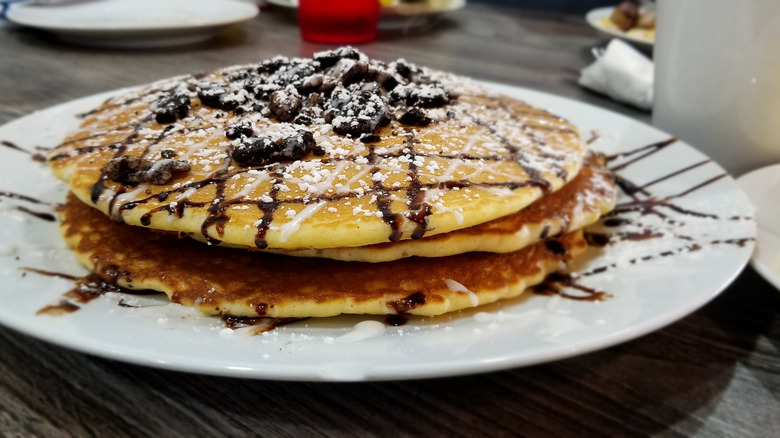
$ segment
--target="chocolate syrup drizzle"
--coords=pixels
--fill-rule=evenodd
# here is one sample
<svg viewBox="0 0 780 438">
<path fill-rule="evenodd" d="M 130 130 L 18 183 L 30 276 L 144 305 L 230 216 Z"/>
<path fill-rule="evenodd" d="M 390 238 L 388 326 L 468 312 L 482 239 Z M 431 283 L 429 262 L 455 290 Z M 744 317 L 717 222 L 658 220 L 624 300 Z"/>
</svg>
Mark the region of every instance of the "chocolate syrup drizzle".
<svg viewBox="0 0 780 438">
<path fill-rule="evenodd" d="M 682 198 L 729 175 L 725 173 L 720 173 L 680 192 L 659 199 L 648 189 L 652 186 L 708 164 L 711 160 L 704 160 L 668 173 L 640 186 L 634 183 L 620 172 L 626 168 L 676 143 L 675 137 L 629 151 L 605 157 L 608 163 L 624 158 L 631 158 L 618 165 L 613 165 L 609 167 L 621 192 L 631 199 L 617 204 L 611 212 L 603 216 L 596 226 L 591 226 L 585 233 L 585 238 L 592 247 L 604 247 L 625 241 L 638 242 L 659 238 L 665 235 L 660 230 L 641 223 L 641 217 L 654 216 L 662 219 L 669 225 L 681 224 L 679 217 L 706 218 L 718 220 L 741 221 L 752 221 L 753 217 L 743 216 L 722 217 L 708 212 L 696 211 L 678 205 L 672 201 Z M 551 275 L 540 285 L 534 288 L 535 292 L 544 294 L 557 293 L 567 298 L 597 301 L 611 297 L 609 293 L 590 288 L 579 283 L 580 279 L 603 273 L 618 268 L 617 262 L 594 267 L 586 271 L 567 274 L 558 273 Z M 733 245 L 742 247 L 755 238 L 714 239 L 707 241 L 697 241 L 692 237 L 675 233 L 674 238 L 682 243 L 678 246 L 658 252 L 631 258 L 623 262 L 632 265 L 701 250 L 704 245 Z M 606 232 L 591 231 L 596 228 L 611 230 Z M 577 294 L 573 294 L 566 288 L 579 290 Z M 628 225 L 633 225 L 631 232 L 624 229 Z M 639 218 L 634 217 L 638 212 Z M 671 216 L 670 211 L 676 214 Z"/>
<path fill-rule="evenodd" d="M 0 198 L 6 198 L 37 205 L 43 205 L 58 209 L 59 204 L 50 203 L 25 195 L 17 193 L 5 191 L 0 191 Z M 45 155 L 39 152 L 32 152 L 13 143 L 5 140 L 0 140 L 0 145 L 4 146 L 16 151 L 30 155 L 32 160 L 38 162 L 45 162 Z M 56 221 L 56 217 L 52 213 L 36 211 L 22 205 L 15 205 L 14 208 L 35 218 L 50 222 Z M 40 147 L 36 148 L 42 152 L 47 148 Z"/>
<path fill-rule="evenodd" d="M 221 317 L 221 319 L 227 328 L 233 329 L 233 330 L 241 328 L 251 327 L 251 335 L 258 335 L 276 329 L 277 327 L 290 324 L 308 319 L 309 318 L 282 318 L 260 317 L 239 317 L 226 315 Z"/>
<path fill-rule="evenodd" d="M 0 140 L 0 145 L 4 146 L 17 151 L 22 152 L 29 155 L 33 161 L 40 162 L 42 163 L 46 161 L 46 157 L 44 153 L 49 148 L 39 147 L 35 147 L 40 152 L 32 152 L 17 145 L 11 142 L 3 140 Z"/>
<path fill-rule="evenodd" d="M 639 242 L 660 237 L 660 233 L 649 226 L 639 231 L 625 232 L 621 227 L 630 224 L 637 225 L 636 220 L 622 217 L 627 214 L 640 212 L 640 216 L 654 215 L 665 219 L 670 223 L 675 223 L 663 209 L 668 209 L 680 215 L 701 218 L 724 219 L 716 215 L 684 208 L 671 202 L 717 181 L 727 174 L 719 174 L 678 193 L 661 198 L 654 197 L 648 188 L 656 184 L 699 167 L 710 161 L 703 161 L 669 173 L 641 186 L 636 185 L 618 172 L 623 169 L 675 143 L 677 139 L 670 139 L 630 151 L 605 157 L 609 163 L 621 158 L 639 156 L 621 164 L 611 167 L 619 187 L 631 200 L 618 204 L 612 212 L 604 216 L 600 222 L 602 228 L 613 229 L 612 233 L 586 231 L 586 238 L 591 246 L 604 247 L 619 241 Z M 604 301 L 613 294 L 583 285 L 578 280 L 617 268 L 616 263 L 596 267 L 584 272 L 567 274 L 559 273 L 550 274 L 543 283 L 533 288 L 536 293 L 548 295 L 557 294 L 565 298 L 583 301 Z M 701 250 L 704 244 L 715 245 L 734 245 L 742 247 L 754 238 L 718 239 L 706 242 L 696 242 L 690 237 L 678 234 L 678 239 L 685 244 L 677 248 L 630 259 L 627 263 L 634 264 Z M 80 286 L 65 294 L 66 297 L 78 297 L 77 301 L 82 303 L 108 291 L 129 292 L 105 282 L 93 275 L 83 279 L 47 273 L 78 281 Z M 408 323 L 407 312 L 426 300 L 423 294 L 417 293 L 387 304 L 397 313 L 386 318 L 386 324 L 400 326 Z M 276 319 L 264 317 L 246 318 L 224 317 L 225 325 L 231 328 L 256 324 L 260 333 L 300 319 Z M 66 299 L 58 305 L 45 308 L 38 313 L 59 314 L 74 311 L 79 307 Z M 390 194 L 378 181 L 375 186 L 376 193 Z M 753 220 L 749 217 L 733 216 L 725 219 L 734 221 Z M 35 202 L 32 198 L 14 194 L 5 196 Z M 408 142 L 413 143 L 413 137 L 410 133 Z M 390 201 L 380 198 L 379 204 Z M 368 157 L 377 156 L 372 150 Z M 45 273 L 37 270 L 27 269 L 34 272 Z M 85 293 L 84 284 L 88 285 Z"/>
<path fill-rule="evenodd" d="M 626 231 L 622 228 L 627 225 L 638 225 L 637 219 L 624 216 L 638 212 L 640 218 L 646 216 L 657 216 L 672 224 L 676 223 L 664 209 L 672 211 L 678 215 L 722 220 L 743 221 L 753 219 L 745 216 L 732 216 L 723 218 L 715 214 L 687 209 L 672 202 L 696 191 L 723 178 L 727 174 L 719 174 L 678 193 L 657 199 L 649 190 L 651 186 L 699 167 L 710 161 L 702 161 L 674 171 L 641 186 L 635 184 L 619 173 L 630 165 L 676 143 L 674 138 L 626 152 L 605 157 L 609 163 L 622 158 L 639 156 L 621 164 L 610 167 L 621 191 L 631 199 L 617 205 L 615 209 L 600 220 L 599 227 L 614 231 L 604 232 L 586 231 L 586 238 L 591 246 L 604 247 L 620 241 L 639 242 L 660 237 L 658 231 L 648 226 L 639 231 Z M 103 273 L 113 280 L 107 282 L 95 274 L 79 277 L 31 268 L 20 268 L 25 271 L 72 280 L 77 285 L 65 293 L 58 304 L 45 306 L 37 314 L 60 315 L 77 311 L 84 304 L 108 292 L 139 294 L 158 292 L 129 290 L 116 286 L 116 279 L 123 275 L 119 270 Z M 582 279 L 619 268 L 613 263 L 592 268 L 584 272 L 550 274 L 545 281 L 531 289 L 536 293 L 548 295 L 557 294 L 565 298 L 582 301 L 602 301 L 610 298 L 613 294 L 580 284 Z M 698 242 L 686 235 L 676 235 L 683 244 L 679 247 L 630 259 L 628 263 L 637 264 L 653 260 L 701 250 L 704 245 L 733 245 L 741 247 L 755 239 L 747 238 L 716 239 L 706 242 Z M 278 319 L 266 317 L 242 318 L 225 316 L 223 320 L 228 328 L 255 326 L 258 334 L 301 319 L 289 318 Z M 407 312 L 426 301 L 424 294 L 418 292 L 387 304 L 397 314 L 386 317 L 386 324 L 400 327 L 408 322 Z M 0 192 L 0 196 L 37 204 L 47 204 L 29 196 L 8 192 Z M 374 189 L 387 197 L 390 191 L 377 182 Z M 272 211 L 279 206 L 270 202 L 266 209 Z M 117 304 L 121 306 L 131 306 L 121 299 Z M 372 150 L 369 157 L 377 156 Z M 379 204 L 390 201 L 379 200 Z M 177 210 L 172 213 L 182 214 Z"/>
<path fill-rule="evenodd" d="M 64 279 L 74 282 L 75 287 L 63 293 L 59 302 L 54 305 L 48 305 L 40 309 L 36 314 L 41 315 L 57 316 L 74 312 L 80 309 L 82 304 L 86 304 L 108 293 L 118 293 L 136 295 L 145 295 L 160 294 L 160 292 L 151 290 L 137 290 L 120 287 L 116 284 L 116 280 L 121 277 L 123 273 L 110 267 L 104 269 L 103 274 L 111 279 L 106 280 L 93 272 L 81 277 L 63 273 L 50 271 L 29 267 L 20 267 L 19 269 L 25 272 L 29 272 L 44 276 Z M 116 304 L 121 307 L 139 307 L 127 303 L 126 299 L 120 299 Z"/>
<path fill-rule="evenodd" d="M 59 204 L 49 203 L 29 196 L 11 192 L 4 191 L 0 191 L 0 198 L 7 198 L 38 205 L 43 205 L 51 207 L 55 209 L 59 207 Z M 22 205 L 14 205 L 15 209 L 38 219 L 50 222 L 56 221 L 56 216 L 52 213 L 36 211 Z"/>
</svg>

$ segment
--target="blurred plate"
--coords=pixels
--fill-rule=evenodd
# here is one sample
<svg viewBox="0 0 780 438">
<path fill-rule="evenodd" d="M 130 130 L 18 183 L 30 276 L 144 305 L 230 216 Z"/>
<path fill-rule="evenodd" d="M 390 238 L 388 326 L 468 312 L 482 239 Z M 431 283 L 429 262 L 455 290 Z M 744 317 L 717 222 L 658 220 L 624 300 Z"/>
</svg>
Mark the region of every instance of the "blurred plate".
<svg viewBox="0 0 780 438">
<path fill-rule="evenodd" d="M 145 0 L 73 0 L 54 3 L 43 3 L 33 2 L 11 5 L 7 14 L 7 19 L 15 23 L 52 32 L 64 40 L 87 45 L 122 48 L 156 47 L 196 43 L 213 37 L 224 27 L 251 19 L 259 13 L 256 4 L 230 0 L 167 0 L 163 1 Z"/>
<path fill-rule="evenodd" d="M 380 30 L 389 31 L 403 31 L 424 26 L 434 22 L 444 13 L 456 10 L 462 8 L 466 5 L 466 0 L 430 0 L 417 3 L 401 3 L 397 2 L 393 5 L 381 8 L 378 26 Z M 270 3 L 279 6 L 291 8 L 297 8 L 299 0 L 266 0 Z"/>
<path fill-rule="evenodd" d="M 777 194 L 780 189 L 780 164 L 757 169 L 738 178 L 738 183 L 747 194 L 756 209 L 756 218 L 758 225 L 758 234 L 756 247 L 750 263 L 762 276 L 780 291 L 780 205 Z"/>
<path fill-rule="evenodd" d="M 655 38 L 655 31 L 650 31 L 642 29 L 632 29 L 626 32 L 621 30 L 610 21 L 610 17 L 615 8 L 613 7 L 603 7 L 592 10 L 586 14 L 586 21 L 593 27 L 606 34 L 617 37 L 644 47 L 653 47 Z"/>
<path fill-rule="evenodd" d="M 383 19 L 388 17 L 397 16 L 403 16 L 405 17 L 419 15 L 439 14 L 459 9 L 465 6 L 467 0 L 431 0 L 427 1 L 422 1 L 418 3 L 401 3 L 397 2 L 393 5 L 381 8 L 381 14 Z M 266 0 L 272 4 L 285 7 L 297 8 L 299 0 Z"/>
</svg>

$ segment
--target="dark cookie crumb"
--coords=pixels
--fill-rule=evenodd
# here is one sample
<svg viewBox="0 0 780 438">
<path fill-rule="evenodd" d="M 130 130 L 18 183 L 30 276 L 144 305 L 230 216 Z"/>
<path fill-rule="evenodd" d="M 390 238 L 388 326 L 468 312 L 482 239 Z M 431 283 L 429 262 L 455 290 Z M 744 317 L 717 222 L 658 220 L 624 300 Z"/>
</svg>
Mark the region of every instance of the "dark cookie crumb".
<svg viewBox="0 0 780 438">
<path fill-rule="evenodd" d="M 326 150 L 321 146 L 317 145 L 315 145 L 312 150 L 312 153 L 316 156 L 323 156 L 326 154 Z"/>
<path fill-rule="evenodd" d="M 235 111 L 244 100 L 240 90 L 233 89 L 227 86 L 220 86 L 217 85 L 206 88 L 198 89 L 198 96 L 203 104 L 210 107 L 227 111 Z"/>
<path fill-rule="evenodd" d="M 313 75 L 306 77 L 297 88 L 298 92 L 304 94 L 308 94 L 316 91 L 321 89 L 325 81 L 323 74 L 313 74 Z"/>
<path fill-rule="evenodd" d="M 270 96 L 269 108 L 273 116 L 279 121 L 284 122 L 288 122 L 293 120 L 302 106 L 302 100 L 297 91 L 287 89 L 273 92 Z"/>
<path fill-rule="evenodd" d="M 300 129 L 292 135 L 273 138 L 268 136 L 260 137 L 243 138 L 235 147 L 232 153 L 232 159 L 241 166 L 258 166 L 276 162 L 291 161 L 300 159 L 312 152 L 316 144 L 312 132 Z"/>
<path fill-rule="evenodd" d="M 298 114 L 294 120 L 293 122 L 296 124 L 305 125 L 312 125 L 314 122 L 313 118 L 305 114 Z"/>
<path fill-rule="evenodd" d="M 401 58 L 393 63 L 394 68 L 396 72 L 406 79 L 410 78 L 414 70 L 413 66 Z"/>
<path fill-rule="evenodd" d="M 382 139 L 379 135 L 372 133 L 365 133 L 360 136 L 359 139 L 362 143 L 374 143 L 378 142 Z"/>
<path fill-rule="evenodd" d="M 235 139 L 239 138 L 243 136 L 248 137 L 252 136 L 253 132 L 253 128 L 252 123 L 249 119 L 242 118 L 234 122 L 229 125 L 226 130 L 226 136 L 230 139 Z"/>
<path fill-rule="evenodd" d="M 107 178 L 113 181 L 132 186 L 142 183 L 160 184 L 164 184 L 171 180 L 175 173 L 185 172 L 190 170 L 189 162 L 181 160 L 165 159 L 155 162 L 140 157 L 126 156 L 122 156 L 111 160 L 104 166 L 103 171 Z"/>
<path fill-rule="evenodd" d="M 179 119 L 186 117 L 189 111 L 191 102 L 190 98 L 187 94 L 179 93 L 175 93 L 161 97 L 157 102 L 157 107 L 155 111 L 155 119 L 158 123 L 165 124 L 172 123 Z"/>
<path fill-rule="evenodd" d="M 429 86 L 421 87 L 411 90 L 407 98 L 407 105 L 417 105 L 421 107 L 428 108 L 440 107 L 448 103 L 450 99 L 446 90 L 439 85 L 437 86 Z"/>
<path fill-rule="evenodd" d="M 343 47 L 338 49 L 316 53 L 313 59 L 318 62 L 324 69 L 332 66 L 342 59 L 348 59 L 359 60 L 361 53 L 355 49 L 350 47 Z"/>
<path fill-rule="evenodd" d="M 331 122 L 335 133 L 357 137 L 363 134 L 375 132 L 379 127 L 387 125 L 392 119 L 392 114 L 384 101 L 376 94 L 369 91 L 361 91 L 353 94 L 343 93 L 330 101 L 332 106 L 326 114 L 326 120 L 331 117 Z"/>
<path fill-rule="evenodd" d="M 412 107 L 398 119 L 403 124 L 413 126 L 427 126 L 432 123 L 432 119 L 426 115 L 424 111 L 417 107 Z"/>
<path fill-rule="evenodd" d="M 364 61 L 357 61 L 341 76 L 340 80 L 344 86 L 348 86 L 355 83 L 363 82 L 368 75 L 369 71 L 369 66 L 368 62 Z"/>
</svg>

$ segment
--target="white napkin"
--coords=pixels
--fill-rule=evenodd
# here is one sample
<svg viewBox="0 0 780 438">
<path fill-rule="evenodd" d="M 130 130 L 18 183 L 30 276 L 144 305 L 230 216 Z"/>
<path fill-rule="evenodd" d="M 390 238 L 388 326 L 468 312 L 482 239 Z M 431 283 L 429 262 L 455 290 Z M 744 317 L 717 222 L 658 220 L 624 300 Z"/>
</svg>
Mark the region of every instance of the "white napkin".
<svg viewBox="0 0 780 438">
<path fill-rule="evenodd" d="M 653 93 L 654 69 L 653 62 L 644 55 L 624 41 L 617 39 L 612 39 L 603 53 L 596 55 L 596 61 L 582 70 L 579 80 L 580 85 L 606 95 L 616 100 L 633 105 L 644 110 L 652 109 Z"/>
</svg>

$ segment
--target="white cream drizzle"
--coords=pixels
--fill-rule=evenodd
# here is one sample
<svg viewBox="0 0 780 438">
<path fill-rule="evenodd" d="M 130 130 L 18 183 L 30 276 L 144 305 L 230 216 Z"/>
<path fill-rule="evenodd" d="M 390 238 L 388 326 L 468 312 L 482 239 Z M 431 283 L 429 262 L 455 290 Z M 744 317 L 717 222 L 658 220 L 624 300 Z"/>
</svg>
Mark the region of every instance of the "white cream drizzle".
<svg viewBox="0 0 780 438">
<path fill-rule="evenodd" d="M 297 213 L 291 221 L 281 225 L 280 229 L 281 231 L 279 240 L 283 242 L 289 239 L 289 237 L 299 229 L 301 223 L 312 216 L 324 206 L 328 203 L 325 201 L 321 201 L 307 205 L 304 209 Z"/>
<path fill-rule="evenodd" d="M 348 343 L 355 342 L 377 337 L 383 335 L 386 331 L 386 325 L 381 322 L 373 320 L 365 320 L 367 321 L 362 321 L 354 325 L 350 331 L 333 339 L 336 342 Z"/>
</svg>

